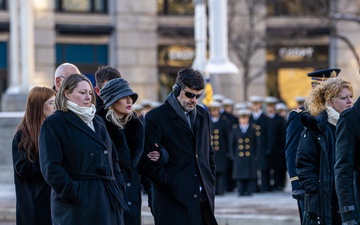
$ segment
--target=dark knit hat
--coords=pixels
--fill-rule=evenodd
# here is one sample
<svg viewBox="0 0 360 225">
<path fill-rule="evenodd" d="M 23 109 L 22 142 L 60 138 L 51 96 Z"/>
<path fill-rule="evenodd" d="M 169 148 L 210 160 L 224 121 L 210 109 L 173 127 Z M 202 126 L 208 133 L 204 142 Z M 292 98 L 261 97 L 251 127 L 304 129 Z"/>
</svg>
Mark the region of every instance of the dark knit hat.
<svg viewBox="0 0 360 225">
<path fill-rule="evenodd" d="M 106 83 L 106 84 L 100 91 L 100 96 L 104 102 L 105 107 L 106 109 L 110 106 L 116 101 L 121 98 L 129 96 L 133 99 L 133 103 L 135 103 L 138 98 L 138 94 L 132 91 L 130 87 L 129 88 L 129 84 L 125 79 L 121 78 L 114 78 L 116 79 L 112 79 Z"/>
</svg>

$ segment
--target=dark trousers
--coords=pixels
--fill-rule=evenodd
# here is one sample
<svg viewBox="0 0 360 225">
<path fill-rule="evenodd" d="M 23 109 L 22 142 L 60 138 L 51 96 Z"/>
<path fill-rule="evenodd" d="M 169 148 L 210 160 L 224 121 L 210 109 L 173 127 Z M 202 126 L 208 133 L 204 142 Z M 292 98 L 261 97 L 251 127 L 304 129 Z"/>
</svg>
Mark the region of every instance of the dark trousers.
<svg viewBox="0 0 360 225">
<path fill-rule="evenodd" d="M 255 190 L 255 185 L 256 183 L 254 179 L 239 179 L 238 181 L 237 179 L 238 194 L 242 196 L 245 195 L 252 195 Z"/>
<path fill-rule="evenodd" d="M 261 170 L 261 190 L 262 192 L 271 191 L 270 180 L 270 170 L 266 169 L 268 170 Z"/>
<path fill-rule="evenodd" d="M 223 195 L 227 190 L 227 173 L 225 172 L 217 172 L 216 175 L 216 190 L 215 194 L 218 195 Z"/>
</svg>

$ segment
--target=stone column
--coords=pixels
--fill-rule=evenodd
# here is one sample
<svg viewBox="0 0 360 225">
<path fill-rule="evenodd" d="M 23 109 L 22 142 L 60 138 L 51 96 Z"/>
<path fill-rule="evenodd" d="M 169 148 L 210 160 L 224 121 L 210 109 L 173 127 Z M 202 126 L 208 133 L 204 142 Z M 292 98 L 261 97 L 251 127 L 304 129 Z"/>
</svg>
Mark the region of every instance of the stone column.
<svg viewBox="0 0 360 225">
<path fill-rule="evenodd" d="M 30 65 L 34 58 L 33 49 L 34 48 L 33 43 L 32 8 L 32 0 L 11 0 L 10 3 L 10 59 L 10 79 L 9 87 L 2 96 L 1 107 L 1 111 L 23 111 L 25 108 L 27 96 L 29 88 L 28 82 L 29 78 L 33 72 L 33 66 Z"/>
<path fill-rule="evenodd" d="M 195 5 L 194 25 L 195 37 L 195 58 L 193 62 L 192 67 L 203 72 L 204 74 L 207 60 L 206 54 L 207 34 L 207 24 L 206 9 L 205 0 L 193 0 Z"/>
</svg>

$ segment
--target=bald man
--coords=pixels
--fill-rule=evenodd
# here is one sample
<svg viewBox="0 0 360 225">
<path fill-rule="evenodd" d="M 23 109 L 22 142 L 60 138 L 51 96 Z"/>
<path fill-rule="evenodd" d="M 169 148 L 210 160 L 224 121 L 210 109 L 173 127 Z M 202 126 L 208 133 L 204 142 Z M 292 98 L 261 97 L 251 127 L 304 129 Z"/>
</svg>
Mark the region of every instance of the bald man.
<svg viewBox="0 0 360 225">
<path fill-rule="evenodd" d="M 72 74 L 81 74 L 79 70 L 74 64 L 68 63 L 64 63 L 60 65 L 59 65 L 55 71 L 54 78 L 54 86 L 53 88 L 57 93 L 63 80 L 67 77 Z"/>
</svg>

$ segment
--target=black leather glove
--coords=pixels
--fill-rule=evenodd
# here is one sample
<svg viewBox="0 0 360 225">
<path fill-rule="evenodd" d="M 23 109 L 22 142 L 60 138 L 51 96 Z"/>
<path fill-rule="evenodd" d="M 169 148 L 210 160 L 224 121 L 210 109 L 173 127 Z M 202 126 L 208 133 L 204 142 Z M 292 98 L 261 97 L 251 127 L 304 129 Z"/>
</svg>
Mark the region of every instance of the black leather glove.
<svg viewBox="0 0 360 225">
<path fill-rule="evenodd" d="M 292 197 L 297 200 L 302 201 L 304 198 L 305 190 L 303 189 L 297 189 L 292 192 Z"/>
</svg>

